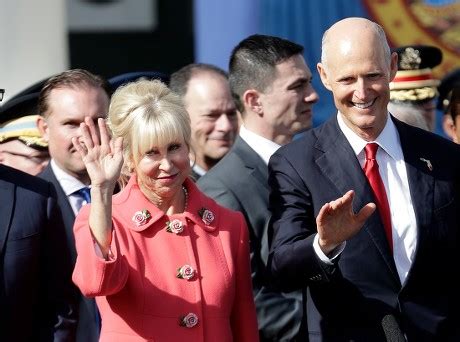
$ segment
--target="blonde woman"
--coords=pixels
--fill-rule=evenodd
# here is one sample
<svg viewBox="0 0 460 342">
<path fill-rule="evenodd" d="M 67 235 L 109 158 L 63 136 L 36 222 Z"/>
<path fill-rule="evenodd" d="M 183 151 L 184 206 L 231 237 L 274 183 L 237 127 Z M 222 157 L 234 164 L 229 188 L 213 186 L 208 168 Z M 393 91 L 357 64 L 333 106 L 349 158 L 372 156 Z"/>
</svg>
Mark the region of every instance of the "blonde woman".
<svg viewBox="0 0 460 342">
<path fill-rule="evenodd" d="M 113 135 L 112 140 L 103 119 L 98 120 L 99 134 L 93 121 L 88 119 L 81 125 L 82 137 L 73 140 L 74 146 L 81 154 L 91 179 L 91 204 L 83 208 L 77 218 L 74 229 L 78 256 L 72 279 L 86 296 L 95 296 L 102 318 L 101 341 L 258 341 L 257 322 L 251 287 L 247 228 L 242 215 L 224 208 L 203 194 L 188 177 L 190 172 L 189 150 L 190 132 L 190 119 L 179 98 L 160 81 L 138 81 L 119 88 L 112 97 L 108 119 Z M 119 177 L 124 185 L 121 192 L 112 197 L 113 190 Z"/>
</svg>

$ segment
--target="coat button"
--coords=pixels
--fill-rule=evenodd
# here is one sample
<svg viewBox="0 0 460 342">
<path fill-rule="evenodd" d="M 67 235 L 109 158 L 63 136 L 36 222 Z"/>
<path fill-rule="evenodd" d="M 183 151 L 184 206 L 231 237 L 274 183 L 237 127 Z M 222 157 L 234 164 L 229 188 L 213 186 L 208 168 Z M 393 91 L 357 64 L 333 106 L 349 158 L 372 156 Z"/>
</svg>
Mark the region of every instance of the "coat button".
<svg viewBox="0 0 460 342">
<path fill-rule="evenodd" d="M 179 325 L 183 327 L 190 328 L 192 328 L 198 324 L 198 318 L 196 314 L 192 313 L 188 313 L 187 315 L 183 316 L 180 317 L 179 321 Z"/>
<path fill-rule="evenodd" d="M 177 269 L 176 277 L 182 279 L 190 280 L 191 279 L 195 276 L 196 271 L 189 265 L 185 265 Z"/>
<path fill-rule="evenodd" d="M 177 234 L 175 235 L 182 233 L 184 230 L 184 225 L 182 221 L 177 219 L 174 219 L 174 220 L 166 222 L 166 231 L 172 233 Z"/>
</svg>

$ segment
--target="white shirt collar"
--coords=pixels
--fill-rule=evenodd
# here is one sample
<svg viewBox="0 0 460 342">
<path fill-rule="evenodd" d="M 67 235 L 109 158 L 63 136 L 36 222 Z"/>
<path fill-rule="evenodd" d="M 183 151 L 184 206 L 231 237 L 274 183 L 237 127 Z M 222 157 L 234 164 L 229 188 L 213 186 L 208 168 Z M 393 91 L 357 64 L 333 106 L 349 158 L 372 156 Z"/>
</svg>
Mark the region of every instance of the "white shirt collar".
<svg viewBox="0 0 460 342">
<path fill-rule="evenodd" d="M 200 176 L 204 176 L 202 175 L 206 174 L 206 170 L 199 166 L 198 164 L 191 162 L 191 165 L 194 172 Z"/>
<path fill-rule="evenodd" d="M 391 157 L 395 160 L 399 160 L 403 159 L 403 155 L 399 138 L 398 132 L 389 114 L 385 126 L 383 130 L 374 142 L 375 142 Z M 347 140 L 348 140 L 356 155 L 359 156 L 363 151 L 365 146 L 368 142 L 360 137 L 355 133 L 346 125 L 340 112 L 338 112 L 337 117 L 338 123 L 341 130 L 344 134 Z"/>
<path fill-rule="evenodd" d="M 84 187 L 86 187 L 86 185 L 76 178 L 70 175 L 59 167 L 53 159 L 51 159 L 51 167 L 53 171 L 65 194 L 68 196 L 79 190 Z"/>
<path fill-rule="evenodd" d="M 239 132 L 240 137 L 262 158 L 267 165 L 271 156 L 276 152 L 280 145 L 253 132 L 245 128 L 244 125 L 241 125 Z"/>
</svg>

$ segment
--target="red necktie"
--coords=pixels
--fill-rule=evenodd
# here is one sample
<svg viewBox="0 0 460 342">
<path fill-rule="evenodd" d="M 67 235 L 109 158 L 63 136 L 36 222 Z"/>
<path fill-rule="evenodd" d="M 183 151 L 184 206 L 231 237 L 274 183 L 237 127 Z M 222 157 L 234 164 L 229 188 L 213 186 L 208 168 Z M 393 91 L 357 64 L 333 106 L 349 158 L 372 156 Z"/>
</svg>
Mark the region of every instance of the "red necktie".
<svg viewBox="0 0 460 342">
<path fill-rule="evenodd" d="M 363 169 L 373 191 L 375 197 L 377 209 L 378 209 L 384 226 L 385 232 L 391 251 L 393 251 L 391 218 L 389 206 L 387 197 L 384 185 L 379 172 L 379 167 L 376 159 L 376 155 L 379 145 L 375 143 L 368 143 L 365 147 L 366 160 Z"/>
</svg>

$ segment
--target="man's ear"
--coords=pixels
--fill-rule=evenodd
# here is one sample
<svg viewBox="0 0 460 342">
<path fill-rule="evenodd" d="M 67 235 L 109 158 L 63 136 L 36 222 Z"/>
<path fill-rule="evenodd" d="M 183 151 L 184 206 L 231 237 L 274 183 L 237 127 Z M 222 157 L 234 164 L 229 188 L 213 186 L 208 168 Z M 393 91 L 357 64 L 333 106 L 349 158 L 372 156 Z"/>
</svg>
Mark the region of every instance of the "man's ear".
<svg viewBox="0 0 460 342">
<path fill-rule="evenodd" d="M 446 135 L 453 141 L 457 143 L 458 143 L 457 134 L 456 136 L 455 126 L 452 118 L 450 114 L 444 114 L 443 117 L 443 121 L 442 123 L 443 129 Z"/>
<path fill-rule="evenodd" d="M 243 99 L 244 105 L 246 109 L 261 115 L 263 114 L 263 105 L 261 99 L 261 95 L 257 90 L 253 89 L 250 89 L 245 91 L 243 95 Z"/>
<path fill-rule="evenodd" d="M 398 54 L 395 52 L 394 51 L 391 55 L 390 74 L 390 83 L 394 79 L 398 70 Z"/>
<path fill-rule="evenodd" d="M 39 131 L 44 141 L 48 142 L 49 141 L 48 132 L 48 125 L 46 121 L 42 116 L 38 116 L 37 121 L 36 123 Z"/>
<path fill-rule="evenodd" d="M 322 82 L 326 89 L 327 89 L 330 91 L 332 91 L 330 84 L 328 80 L 327 74 L 325 66 L 321 63 L 317 63 L 317 70 L 320 76 Z"/>
</svg>

